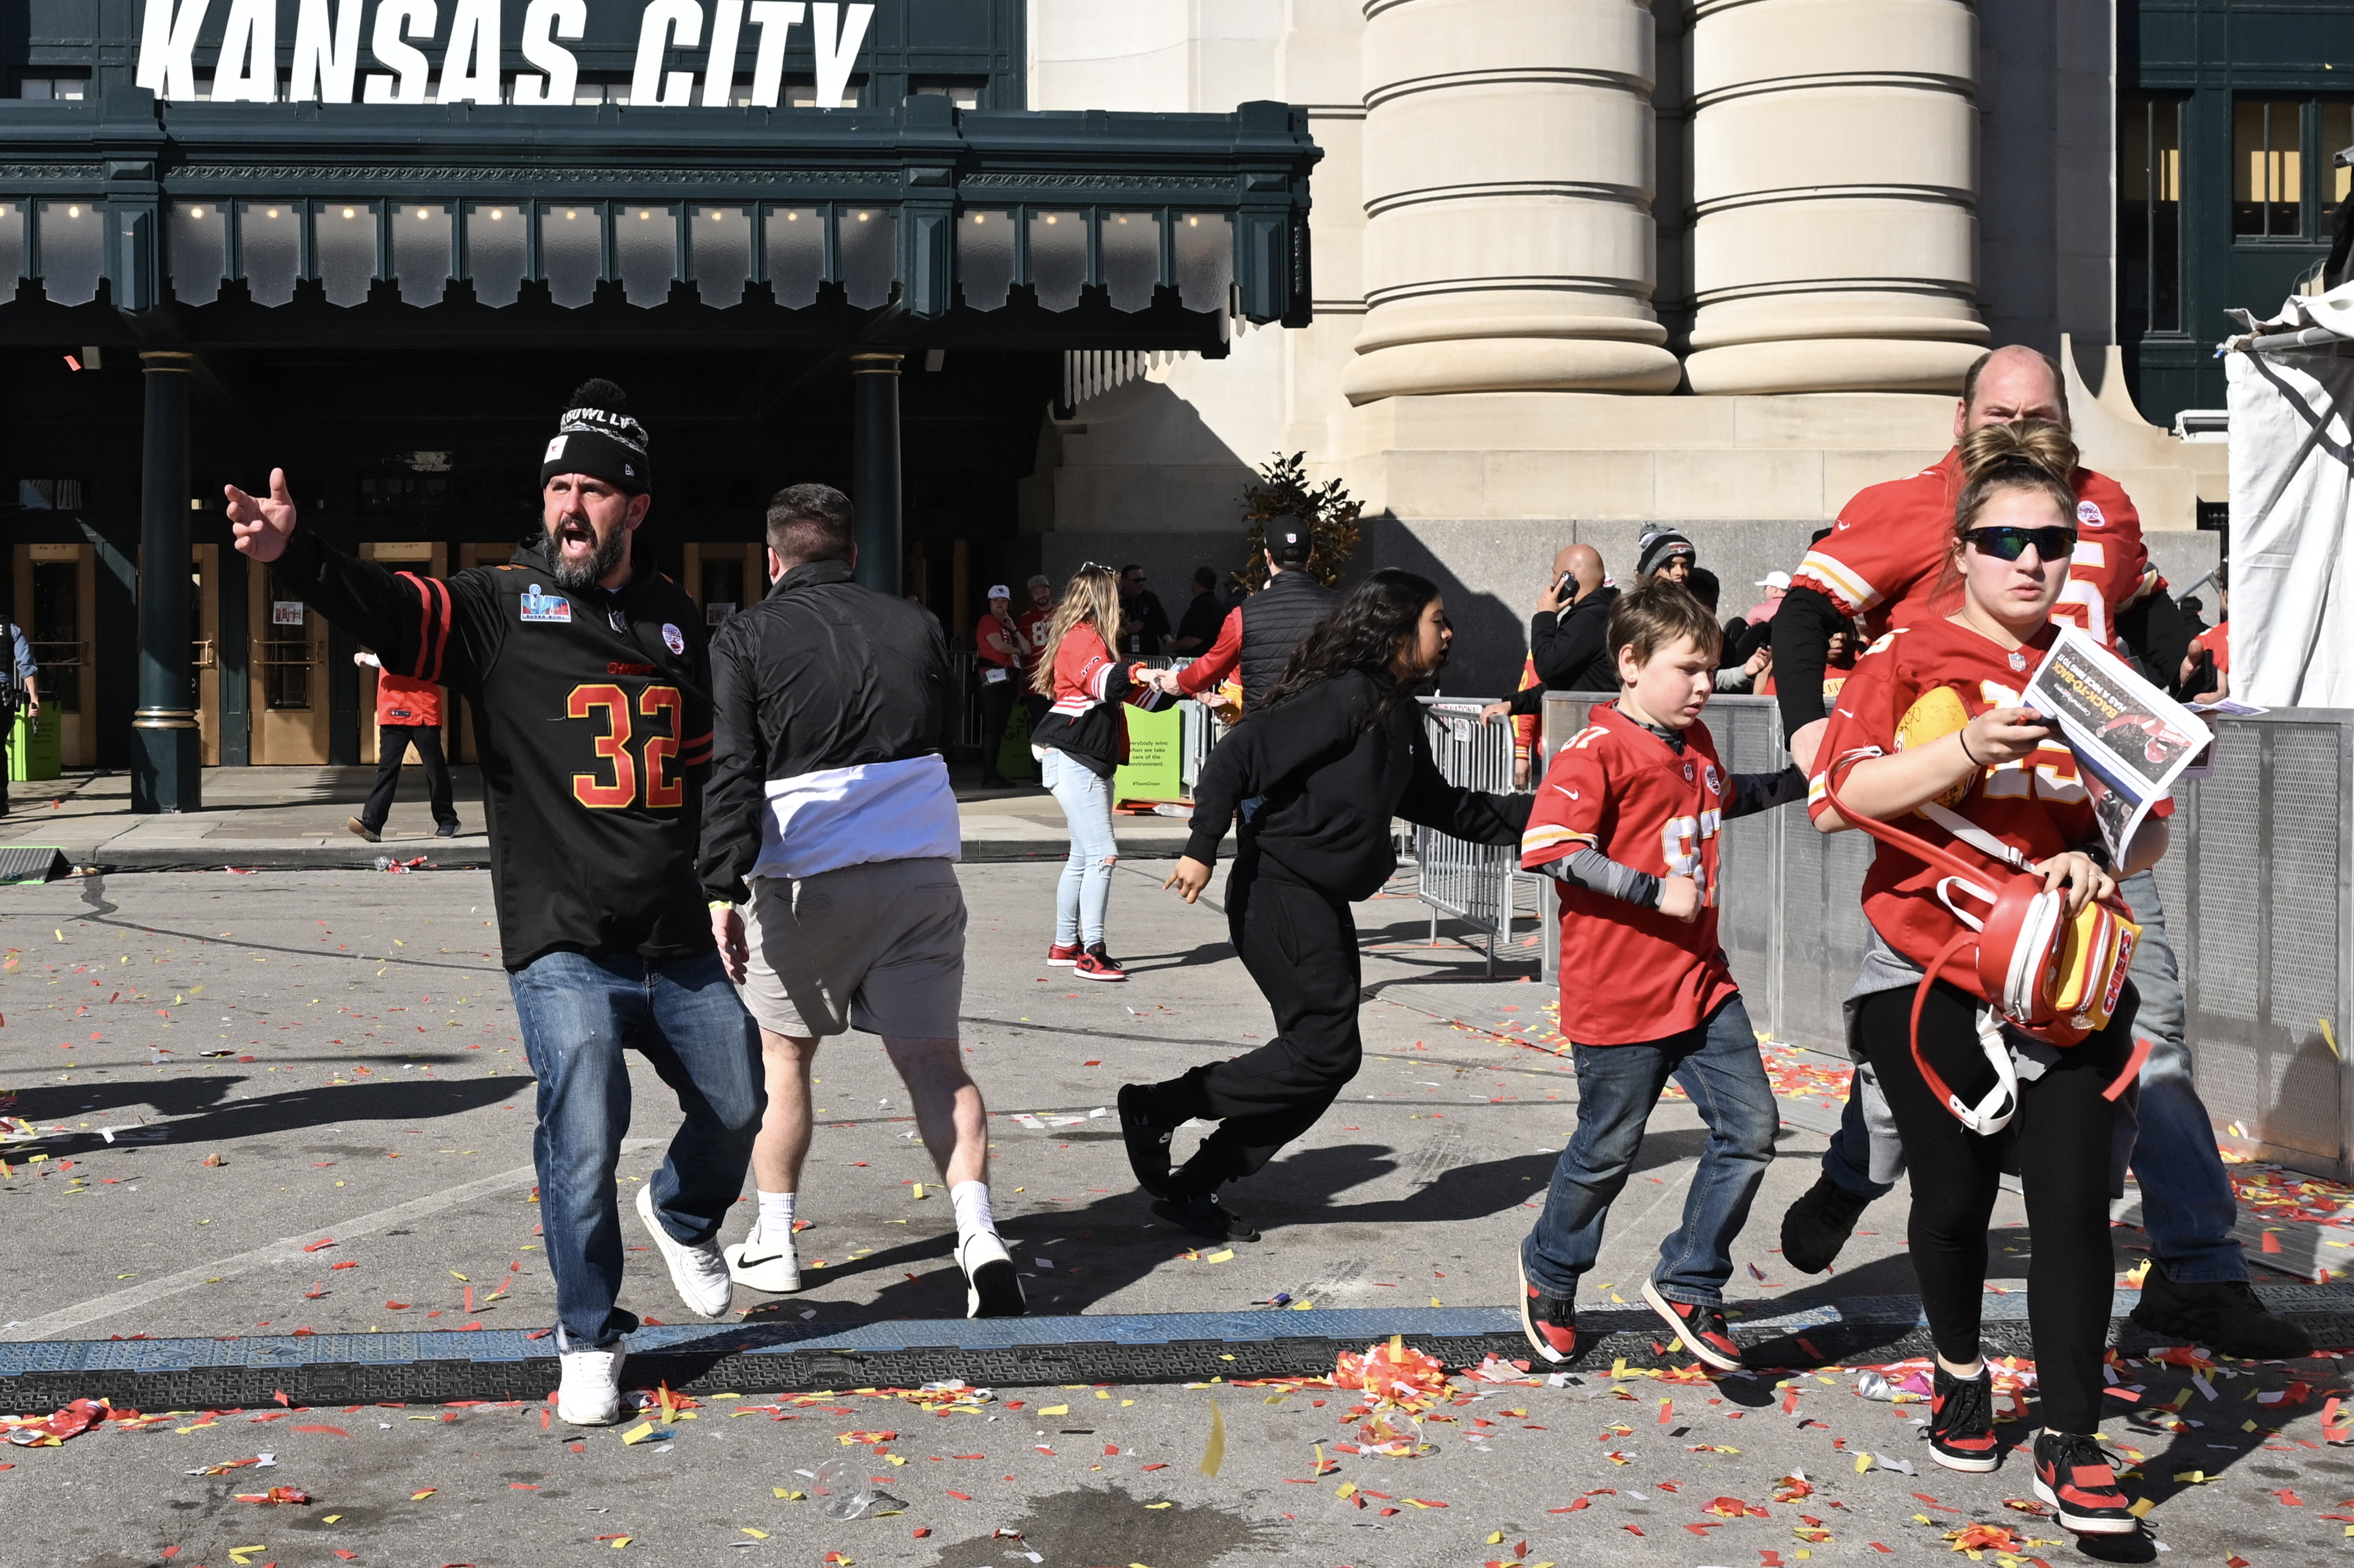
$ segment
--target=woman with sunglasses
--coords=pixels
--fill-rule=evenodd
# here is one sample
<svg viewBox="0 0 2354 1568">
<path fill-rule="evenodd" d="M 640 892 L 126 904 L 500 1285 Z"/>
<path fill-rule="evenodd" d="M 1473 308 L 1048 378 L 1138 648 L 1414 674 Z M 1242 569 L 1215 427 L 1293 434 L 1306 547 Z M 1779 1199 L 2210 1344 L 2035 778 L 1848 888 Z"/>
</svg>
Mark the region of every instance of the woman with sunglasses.
<svg viewBox="0 0 2354 1568">
<path fill-rule="evenodd" d="M 1912 1015 L 1923 971 L 1965 928 L 1939 893 L 1944 872 L 1882 842 L 1865 881 L 1862 904 L 1874 938 L 1850 1007 L 1851 1034 L 1876 1072 L 1901 1132 L 1911 1182 L 1910 1247 L 1936 1354 L 1929 1437 L 1935 1461 L 1957 1471 L 1989 1471 L 1999 1464 L 1990 1378 L 1978 1345 L 1988 1226 L 2002 1170 L 2015 1167 L 2024 1184 L 2031 1245 L 2028 1294 L 2043 1427 L 2034 1441 L 2034 1489 L 2071 1531 L 2128 1533 L 2139 1527 L 2096 1439 L 2114 1271 L 2108 1219 L 2115 1086 L 2136 1065 L 2130 1032 L 2137 997 L 2127 983 L 2108 1027 L 2063 1050 L 2001 1025 L 1967 963 L 1945 966 L 1922 1003 L 1917 1048 L 1956 1102 L 1950 1109 L 1915 1063 Z M 2165 822 L 2147 821 L 2121 868 L 2105 864 L 2092 804 L 2059 732 L 2018 696 L 2058 632 L 2050 620 L 2075 546 L 2074 446 L 2061 426 L 2023 422 L 1985 427 L 1967 437 L 1947 576 L 1961 588 L 1959 611 L 1889 634 L 1861 657 L 1844 686 L 1819 754 L 1809 808 L 1822 832 L 1850 828 L 1825 791 L 1829 775 L 1846 812 L 1888 821 L 1987 872 L 1986 885 L 2003 886 L 2013 854 L 2075 914 L 2091 899 L 2114 897 L 2116 877 L 2155 862 L 2166 847 Z"/>
</svg>

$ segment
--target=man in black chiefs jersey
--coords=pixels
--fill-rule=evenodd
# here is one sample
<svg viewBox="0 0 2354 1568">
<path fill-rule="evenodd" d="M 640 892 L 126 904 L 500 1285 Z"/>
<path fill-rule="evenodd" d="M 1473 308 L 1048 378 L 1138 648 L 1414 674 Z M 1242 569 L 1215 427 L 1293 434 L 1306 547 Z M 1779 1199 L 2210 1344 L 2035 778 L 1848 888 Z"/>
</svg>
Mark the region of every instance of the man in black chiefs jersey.
<svg viewBox="0 0 2354 1568">
<path fill-rule="evenodd" d="M 713 749 L 704 618 L 676 584 L 632 561 L 631 541 L 651 506 L 648 436 L 610 382 L 589 381 L 575 393 L 541 463 L 542 531 L 502 567 L 465 569 L 443 582 L 350 557 L 301 529 L 283 471 L 272 471 L 267 499 L 225 489 L 238 549 L 265 563 L 312 607 L 378 652 L 386 672 L 456 687 L 474 705 L 504 957 L 537 1093 L 535 1158 L 546 1246 L 557 1290 L 558 1415 L 581 1425 L 618 1419 L 623 1337 L 638 1320 L 619 1307 L 623 1246 L 614 1184 L 631 1094 L 623 1049 L 639 1050 L 676 1094 L 684 1118 L 662 1166 L 637 1191 L 636 1208 L 688 1308 L 713 1318 L 727 1309 L 732 1284 L 715 1236 L 740 1191 L 765 1105 L 758 1036 L 717 955 L 695 869 L 702 786 Z"/>
</svg>

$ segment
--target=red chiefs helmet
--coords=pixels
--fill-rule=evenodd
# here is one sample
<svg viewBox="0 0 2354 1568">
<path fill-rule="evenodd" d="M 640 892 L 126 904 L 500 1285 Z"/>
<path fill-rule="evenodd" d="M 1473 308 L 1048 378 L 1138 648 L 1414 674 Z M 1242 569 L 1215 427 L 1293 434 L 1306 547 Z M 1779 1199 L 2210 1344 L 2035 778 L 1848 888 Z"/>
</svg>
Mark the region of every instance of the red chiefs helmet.
<svg viewBox="0 0 2354 1568">
<path fill-rule="evenodd" d="M 1982 1031 L 1982 1045 L 1997 1071 L 1999 1088 L 1978 1106 L 1968 1106 L 1949 1089 L 1919 1051 L 1919 1020 L 1930 984 L 1967 951 L 1979 991 L 2003 1022 L 2054 1045 L 2073 1046 L 2107 1025 L 2117 1003 L 2141 930 L 2122 901 L 2090 902 L 2072 918 L 2062 891 L 2046 891 L 2039 874 L 1971 866 L 1949 851 L 1896 825 L 1849 811 L 1839 795 L 1838 778 L 1873 753 L 1856 751 L 1836 759 L 1823 777 L 1829 801 L 1850 825 L 1944 873 L 1935 885 L 1936 895 L 1967 928 L 1930 961 L 1917 992 L 1912 1015 L 1914 1057 L 1932 1092 L 1971 1130 L 1991 1134 L 2007 1125 L 2017 1107 L 2016 1082 L 1997 1032 Z M 2112 1098 L 2137 1072 L 2145 1048 L 2137 1046 L 2135 1057 L 2109 1091 Z"/>
</svg>

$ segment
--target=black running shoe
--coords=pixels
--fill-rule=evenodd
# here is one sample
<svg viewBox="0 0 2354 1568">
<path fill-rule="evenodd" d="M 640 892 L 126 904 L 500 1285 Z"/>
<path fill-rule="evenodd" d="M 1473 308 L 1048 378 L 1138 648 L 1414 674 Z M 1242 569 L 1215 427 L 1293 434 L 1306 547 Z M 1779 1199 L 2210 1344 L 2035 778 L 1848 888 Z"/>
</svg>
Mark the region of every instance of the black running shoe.
<svg viewBox="0 0 2354 1568">
<path fill-rule="evenodd" d="M 2251 1359 L 2295 1359 L 2309 1354 L 2314 1345 L 2310 1334 L 2301 1326 L 2270 1311 L 2245 1280 L 2184 1284 L 2167 1278 L 2161 1266 L 2154 1266 L 2144 1278 L 2140 1298 L 2130 1315 L 2134 1323 L 2156 1334 L 2173 1336 L 2231 1356 Z"/>
<path fill-rule="evenodd" d="M 1784 1259 L 1804 1274 L 1820 1274 L 1830 1267 L 1870 1201 L 1840 1187 L 1825 1175 L 1789 1207 L 1782 1221 L 1781 1242 Z"/>
<path fill-rule="evenodd" d="M 1994 1429 L 1991 1372 L 1983 1366 L 1977 1378 L 1958 1379 L 1938 1366 L 1934 1369 L 1931 1419 L 1927 1430 L 1933 1459 L 1945 1468 L 1980 1474 L 1997 1468 L 1999 1457 Z"/>
<path fill-rule="evenodd" d="M 1642 1286 L 1643 1299 L 1681 1339 L 1686 1350 L 1708 1366 L 1721 1372 L 1732 1372 L 1742 1368 L 1741 1351 L 1731 1336 L 1727 1320 L 1722 1308 L 1671 1300 L 1664 1297 L 1649 1279 Z"/>
<path fill-rule="evenodd" d="M 2112 1463 L 2092 1435 L 2056 1434 L 2045 1429 L 2036 1438 L 2033 1489 L 2038 1498 L 2055 1509 L 2060 1524 L 2073 1531 L 2089 1534 L 2121 1534 L 2137 1532 L 2140 1525 L 2117 1483 Z"/>
<path fill-rule="evenodd" d="M 1153 1122 L 1148 1114 L 1150 1092 L 1143 1085 L 1126 1085 L 1119 1089 L 1116 1101 L 1130 1167 L 1140 1186 L 1158 1198 L 1168 1196 L 1171 1164 L 1170 1148 L 1174 1129 Z"/>
<path fill-rule="evenodd" d="M 1152 1213 L 1191 1233 L 1214 1241 L 1254 1243 L 1260 1239 L 1260 1233 L 1246 1220 L 1221 1203 L 1214 1193 L 1181 1194 L 1157 1200 L 1150 1205 Z"/>
<path fill-rule="evenodd" d="M 1524 1333 L 1531 1347 L 1547 1361 L 1560 1363 L 1575 1357 L 1578 1334 L 1573 1298 L 1547 1293 L 1528 1280 L 1523 1261 L 1516 1255 L 1516 1265 L 1521 1289 L 1520 1308 Z"/>
</svg>

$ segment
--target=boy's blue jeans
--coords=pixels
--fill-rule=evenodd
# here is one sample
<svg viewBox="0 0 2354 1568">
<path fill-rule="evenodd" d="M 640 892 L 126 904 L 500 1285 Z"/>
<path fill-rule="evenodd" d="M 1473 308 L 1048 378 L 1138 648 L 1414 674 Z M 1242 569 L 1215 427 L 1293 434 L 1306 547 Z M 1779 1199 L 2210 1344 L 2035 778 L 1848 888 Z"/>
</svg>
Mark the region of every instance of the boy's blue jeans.
<svg viewBox="0 0 2354 1568">
<path fill-rule="evenodd" d="M 538 1081 L 534 1152 L 544 1243 L 557 1287 L 557 1318 L 563 1348 L 603 1345 L 637 1326 L 634 1316 L 617 1308 L 624 1258 L 615 1178 L 632 1100 L 625 1050 L 640 1051 L 675 1095 L 684 1117 L 663 1164 L 650 1178 L 656 1214 L 673 1238 L 695 1245 L 711 1240 L 739 1194 L 766 1104 L 759 1033 L 714 952 L 685 959 L 652 961 L 634 953 L 549 953 L 509 976 L 528 1063 Z"/>
<path fill-rule="evenodd" d="M 1639 1150 L 1646 1122 L 1670 1077 L 1684 1088 L 1711 1133 L 1686 1195 L 1681 1225 L 1662 1244 L 1653 1284 L 1670 1300 L 1719 1308 L 1732 1267 L 1730 1245 L 1742 1228 L 1773 1153 L 1778 1112 L 1743 1001 L 1736 994 L 1698 1028 L 1655 1042 L 1603 1047 L 1573 1046 L 1579 1097 L 1577 1130 L 1557 1163 L 1543 1212 L 1521 1249 L 1528 1280 L 1548 1294 L 1570 1298 L 1601 1249 L 1606 1211 L 1625 1185 Z"/>
</svg>

